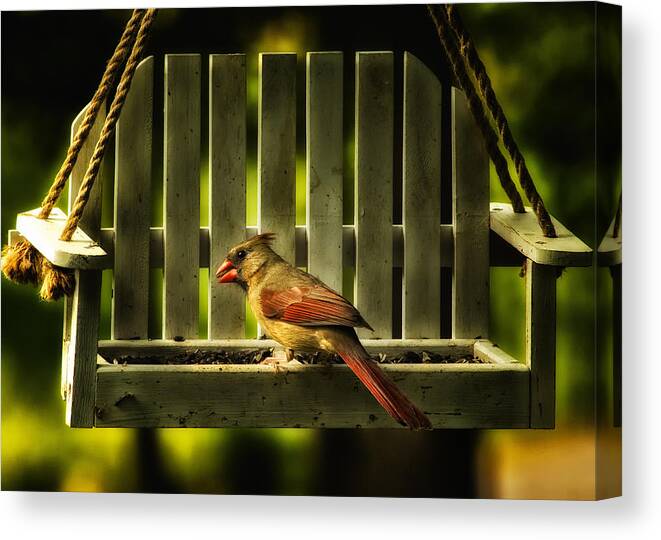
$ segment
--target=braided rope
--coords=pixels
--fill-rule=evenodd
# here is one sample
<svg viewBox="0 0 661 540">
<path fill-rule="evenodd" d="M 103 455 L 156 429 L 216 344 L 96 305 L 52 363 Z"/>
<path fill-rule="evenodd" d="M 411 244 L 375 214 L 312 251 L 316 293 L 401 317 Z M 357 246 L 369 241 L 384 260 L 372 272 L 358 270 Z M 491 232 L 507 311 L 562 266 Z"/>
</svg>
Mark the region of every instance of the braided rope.
<svg viewBox="0 0 661 540">
<path fill-rule="evenodd" d="M 46 219 L 59 198 L 63 189 L 76 162 L 79 153 L 94 123 L 98 113 L 114 83 L 117 74 L 126 60 L 138 32 L 139 24 L 146 11 L 142 9 L 135 9 L 125 28 L 120 40 L 112 56 L 107 65 L 101 81 L 86 111 L 83 119 L 70 145 L 65 159 L 57 174 L 49 191 L 41 204 L 40 219 Z"/>
<path fill-rule="evenodd" d="M 519 177 L 520 184 L 532 206 L 545 237 L 557 237 L 554 226 L 542 199 L 535 186 L 524 158 L 513 136 L 503 110 L 495 94 L 491 81 L 475 47 L 463 24 L 455 6 L 447 3 L 445 9 L 447 19 L 459 45 L 459 51 L 466 64 L 472 71 L 483 99 L 495 122 L 504 146 L 511 158 Z"/>
<path fill-rule="evenodd" d="M 511 202 L 515 212 L 524 213 L 525 209 L 520 195 L 510 175 L 508 165 L 498 146 L 498 139 L 488 120 L 484 107 L 466 70 L 462 59 L 452 36 L 446 12 L 439 6 L 429 4 L 427 7 L 454 73 L 456 79 L 467 97 L 469 108 L 482 134 L 487 151 L 496 169 L 501 185 Z"/>
<path fill-rule="evenodd" d="M 66 241 L 70 240 L 77 227 L 89 198 L 103 158 L 107 144 L 114 131 L 115 126 L 131 86 L 131 81 L 142 55 L 150 29 L 156 14 L 156 9 L 148 9 L 141 21 L 139 30 L 130 55 L 123 72 L 107 117 L 105 121 L 87 170 L 62 233 L 60 239 Z"/>
</svg>

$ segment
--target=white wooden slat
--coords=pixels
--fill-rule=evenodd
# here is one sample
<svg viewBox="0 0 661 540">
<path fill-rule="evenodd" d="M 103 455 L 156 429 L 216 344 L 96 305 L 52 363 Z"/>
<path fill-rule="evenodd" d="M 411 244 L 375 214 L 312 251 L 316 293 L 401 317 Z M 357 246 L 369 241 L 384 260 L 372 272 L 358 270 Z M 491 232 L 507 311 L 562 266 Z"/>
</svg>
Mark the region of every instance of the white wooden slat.
<svg viewBox="0 0 661 540">
<path fill-rule="evenodd" d="M 496 233 L 492 225 L 490 237 L 491 266 L 506 267 L 520 267 L 525 257 L 521 252 Z M 453 225 L 441 223 L 440 228 L 441 268 L 452 268 L 454 261 L 454 245 Z M 92 268 L 105 269 L 113 268 L 114 246 L 114 228 L 102 228 L 100 236 L 101 248 L 106 255 L 96 259 Z M 161 268 L 163 264 L 163 228 L 159 226 L 150 228 L 150 263 L 153 268 Z M 354 224 L 343 225 L 343 267 L 353 267 L 355 263 L 355 245 Z M 404 251 L 404 236 L 402 224 L 392 224 L 393 244 L 393 267 L 398 268 L 403 267 Z M 307 266 L 307 226 L 297 224 L 295 233 L 296 241 L 296 266 Z M 200 267 L 209 267 L 209 227 L 199 227 L 200 253 Z M 558 253 L 551 246 L 544 257 L 551 260 L 546 263 L 537 263 L 557 266 L 564 266 L 557 257 Z M 568 259 L 563 257 L 569 267 L 587 266 L 582 253 L 580 257 L 572 256 Z M 8 242 L 13 245 L 25 238 L 17 229 L 9 229 L 8 234 Z M 245 236 L 249 237 L 258 233 L 257 225 L 245 226 Z M 500 219 L 495 217 L 498 212 L 493 207 L 502 203 L 492 203 L 491 224 Z M 538 245 L 535 249 L 535 257 L 539 258 L 544 249 Z M 55 209 L 50 215 L 58 214 Z M 90 268 L 87 261 L 85 268 Z"/>
<path fill-rule="evenodd" d="M 526 322 L 525 349 L 526 363 L 531 371 L 530 399 L 531 428 L 553 428 L 555 424 L 556 336 L 556 267 L 541 265 L 530 260 L 526 260 Z"/>
<path fill-rule="evenodd" d="M 96 386 L 96 366 L 99 320 L 100 305 L 101 271 L 94 271 L 75 270 L 76 286 L 71 302 L 71 340 L 68 352 L 66 419 L 67 425 L 71 427 L 92 427 L 94 423 L 94 410 Z"/>
<path fill-rule="evenodd" d="M 72 298 L 66 296 L 63 301 L 63 334 L 61 354 L 61 366 L 60 389 L 60 395 L 63 400 L 67 400 L 69 382 L 68 377 L 69 348 L 70 344 L 72 319 L 71 315 L 72 302 Z"/>
<path fill-rule="evenodd" d="M 199 176 L 200 158 L 200 111 L 201 103 L 200 54 L 178 54 L 165 56 L 164 172 L 164 304 L 163 337 L 194 338 L 198 333 L 199 305 L 199 272 L 200 180 Z"/>
<path fill-rule="evenodd" d="M 314 52 L 307 55 L 306 132 L 306 175 L 308 240 L 307 249 L 308 271 L 338 292 L 342 292 L 343 160 L 343 57 L 342 52 Z"/>
<path fill-rule="evenodd" d="M 148 336 L 149 251 L 151 211 L 152 150 L 153 100 L 153 56 L 143 60 L 137 68 L 129 92 L 116 128 L 115 157 L 115 192 L 114 217 L 115 239 L 111 334 L 114 339 L 142 339 Z"/>
<path fill-rule="evenodd" d="M 66 400 L 66 424 L 72 427 L 92 427 L 94 422 L 95 381 L 98 333 L 100 312 L 101 278 L 101 271 L 97 270 L 76 271 L 76 287 L 73 296 L 64 300 L 64 326 L 62 356 L 62 392 Z M 69 184 L 69 211 L 70 211 L 92 155 L 105 119 L 105 107 L 102 107 L 73 168 Z M 106 160 L 104 160 L 79 225 L 91 238 L 98 240 L 100 235 L 102 186 L 109 171 Z M 85 109 L 72 122 L 71 134 L 72 140 L 82 120 Z"/>
<path fill-rule="evenodd" d="M 150 227 L 150 264 L 152 268 L 163 268 L 163 227 Z M 496 247 L 494 255 L 495 266 L 520 267 L 522 262 L 522 257 L 507 244 L 503 242 Z M 343 225 L 343 267 L 353 267 L 355 246 L 354 225 Z M 297 225 L 295 234 L 296 240 L 296 266 L 307 266 L 307 229 L 305 225 Z M 400 269 L 403 265 L 403 226 L 395 223 L 392 227 L 393 241 L 393 266 Z M 108 255 L 102 268 L 112 268 L 114 253 L 114 228 L 101 228 L 101 245 Z M 209 227 L 199 227 L 200 254 L 199 267 L 204 268 L 209 268 Z M 441 254 L 453 254 L 453 233 L 451 224 L 441 224 L 440 231 Z M 8 234 L 8 241 L 12 246 L 25 238 L 16 229 L 9 229 Z M 451 268 L 453 263 L 452 257 L 444 255 L 441 259 L 441 268 Z M 245 226 L 245 233 L 246 237 L 254 236 L 257 232 L 257 226 Z"/>
<path fill-rule="evenodd" d="M 492 243 L 491 265 L 502 267 L 521 267 L 524 257 L 507 243 L 492 232 L 490 239 Z M 449 224 L 440 224 L 441 268 L 453 268 L 453 226 Z M 163 227 L 150 227 L 150 264 L 152 268 L 163 268 Z M 343 266 L 353 268 L 355 263 L 355 246 L 354 225 L 343 225 Z M 402 269 L 404 255 L 403 224 L 394 224 L 392 228 L 393 240 L 393 267 Z M 296 265 L 302 267 L 307 265 L 307 226 L 297 224 L 295 233 L 296 243 Z M 114 255 L 114 228 L 101 228 L 101 246 L 107 255 L 99 269 L 112 268 Z M 209 227 L 200 227 L 199 231 L 200 253 L 199 267 L 204 268 L 209 268 Z M 13 245 L 25 239 L 17 229 L 9 229 L 8 234 L 8 242 Z M 245 226 L 245 232 L 246 237 L 254 236 L 258 231 L 257 226 Z"/>
<path fill-rule="evenodd" d="M 84 144 L 80 151 L 70 177 L 68 195 L 68 213 L 70 212 L 87 169 L 105 120 L 106 114 L 105 106 L 102 106 Z M 99 171 L 99 176 L 96 180 L 78 226 L 93 240 L 98 240 L 101 223 L 102 188 L 105 177 L 111 170 L 108 166 L 109 162 L 105 157 Z M 83 109 L 72 124 L 71 137 L 73 139 L 87 109 Z"/>
<path fill-rule="evenodd" d="M 293 264 L 295 260 L 295 230 L 296 208 L 295 194 L 296 182 L 296 53 L 279 54 L 263 53 L 259 56 L 258 145 L 258 228 L 260 233 L 271 232 L 277 234 L 273 247 L 284 259 Z"/>
<path fill-rule="evenodd" d="M 489 160 L 476 124 L 468 108 L 465 95 L 454 87 L 451 94 L 452 104 L 453 210 L 454 244 L 452 336 L 456 338 L 487 338 L 489 329 L 489 226 L 490 211 Z"/>
<path fill-rule="evenodd" d="M 220 284 L 214 279 L 215 270 L 232 246 L 246 238 L 246 60 L 244 54 L 219 54 L 210 56 L 209 63 L 209 266 L 209 303 L 208 334 L 210 339 L 229 338 L 243 338 L 245 334 L 245 303 L 243 291 L 238 287 L 232 287 Z"/>
<path fill-rule="evenodd" d="M 440 304 L 441 300 L 440 281 L 441 254 L 440 249 L 441 191 L 441 85 L 433 72 L 408 51 L 404 56 L 404 109 L 403 132 L 403 218 L 404 239 L 403 318 L 403 338 L 440 338 Z"/>
<path fill-rule="evenodd" d="M 63 300 L 63 335 L 61 357 L 61 396 L 63 400 L 67 400 L 69 380 L 68 379 L 68 352 L 71 336 L 71 328 L 72 320 L 71 316 L 72 298 L 65 296 Z M 80 185 L 84 172 L 82 169 L 85 159 L 83 153 L 87 154 L 87 160 L 91 155 L 90 151 L 91 139 L 90 137 L 84 146 L 80 150 L 79 159 L 73 169 L 69 179 L 68 194 L 68 206 L 67 211 L 70 211 L 74 200 L 75 194 Z M 86 111 L 85 107 L 77 116 L 71 124 L 70 139 L 73 140 Z M 101 112 L 106 112 L 103 107 Z"/>
<path fill-rule="evenodd" d="M 375 331 L 361 329 L 358 334 L 362 337 L 389 338 L 392 334 L 392 279 L 393 167 L 394 106 L 393 89 L 393 54 L 389 52 L 358 52 L 356 58 L 355 133 L 355 217 L 356 249 L 355 304 Z"/>
</svg>

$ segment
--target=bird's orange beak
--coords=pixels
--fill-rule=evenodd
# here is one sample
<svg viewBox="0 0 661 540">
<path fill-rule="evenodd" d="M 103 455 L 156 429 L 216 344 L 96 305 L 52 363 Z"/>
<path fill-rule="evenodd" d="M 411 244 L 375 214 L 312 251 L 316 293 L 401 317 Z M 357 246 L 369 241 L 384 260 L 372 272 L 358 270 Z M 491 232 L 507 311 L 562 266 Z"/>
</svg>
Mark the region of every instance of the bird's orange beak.
<svg viewBox="0 0 661 540">
<path fill-rule="evenodd" d="M 219 283 L 228 283 L 233 282 L 237 279 L 238 275 L 237 271 L 233 264 L 228 260 L 226 259 L 218 268 L 216 272 L 216 277 Z"/>
</svg>

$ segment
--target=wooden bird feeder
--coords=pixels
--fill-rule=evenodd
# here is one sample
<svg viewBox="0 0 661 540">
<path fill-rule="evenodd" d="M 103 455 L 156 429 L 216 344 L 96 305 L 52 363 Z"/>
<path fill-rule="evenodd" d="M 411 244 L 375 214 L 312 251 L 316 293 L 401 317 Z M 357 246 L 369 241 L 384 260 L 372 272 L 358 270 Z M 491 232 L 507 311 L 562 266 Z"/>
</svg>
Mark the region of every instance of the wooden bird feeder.
<svg viewBox="0 0 661 540">
<path fill-rule="evenodd" d="M 62 359 L 62 394 L 67 403 L 66 422 L 73 427 L 398 427 L 344 365 L 311 365 L 292 362 L 276 370 L 270 365 L 225 364 L 221 365 L 113 364 L 113 357 L 171 358 L 187 351 L 249 350 L 275 347 L 270 340 L 245 340 L 245 303 L 239 287 L 220 286 L 210 279 L 208 294 L 208 339 L 198 339 L 199 276 L 202 269 L 215 268 L 230 246 L 261 230 L 277 233 L 275 250 L 340 291 L 344 267 L 355 271 L 354 303 L 376 331 L 359 333 L 370 352 L 426 351 L 454 358 L 469 356 L 478 363 L 387 364 L 382 367 L 438 428 L 551 428 L 555 418 L 556 278 L 558 267 L 592 265 L 592 250 L 554 219 L 558 238 L 544 238 L 532 213 L 515 214 L 509 204 L 489 203 L 489 160 L 463 94 L 452 88 L 450 103 L 442 102 L 442 87 L 436 76 L 412 54 L 404 53 L 403 72 L 402 136 L 395 136 L 394 53 L 361 51 L 355 55 L 355 224 L 342 225 L 344 144 L 343 53 L 332 52 L 307 53 L 305 112 L 306 123 L 307 225 L 295 225 L 296 130 L 296 54 L 261 54 L 259 63 L 258 164 L 259 214 L 257 227 L 246 226 L 246 58 L 241 54 L 208 56 L 209 91 L 201 92 L 201 55 L 165 55 L 165 87 L 154 80 L 154 57 L 140 63 L 117 127 L 113 171 L 107 165 L 100 174 L 114 176 L 114 228 L 100 228 L 102 181 L 98 181 L 73 242 L 57 241 L 66 216 L 59 211 L 42 221 L 29 212 L 20 215 L 9 242 L 27 238 L 52 263 L 76 270 L 77 284 L 73 297 L 66 299 Z M 489 340 L 490 266 L 519 266 L 525 262 L 526 334 L 525 358 L 515 359 Z M 202 99 L 208 100 L 209 166 L 209 227 L 200 227 L 200 153 Z M 149 275 L 152 268 L 163 269 L 163 339 L 148 340 Z M 163 227 L 151 227 L 152 148 L 163 144 Z M 113 269 L 111 339 L 99 341 L 101 271 Z M 76 193 L 103 119 L 101 114 L 74 170 L 70 188 Z M 403 224 L 393 223 L 393 169 L 401 167 L 403 178 Z M 441 222 L 441 181 L 452 181 L 452 222 Z M 402 339 L 393 339 L 393 295 L 401 295 Z M 441 337 L 441 305 L 452 303 L 451 339 Z M 152 128 L 161 123 L 153 106 L 154 92 L 164 92 L 163 139 Z M 452 178 L 441 178 L 442 145 L 451 145 Z M 441 139 L 443 114 L 451 114 L 451 139 Z M 452 271 L 452 287 L 442 286 L 441 270 Z M 402 288 L 394 285 L 393 268 L 403 268 Z M 73 123 L 74 133 L 83 113 Z"/>
</svg>

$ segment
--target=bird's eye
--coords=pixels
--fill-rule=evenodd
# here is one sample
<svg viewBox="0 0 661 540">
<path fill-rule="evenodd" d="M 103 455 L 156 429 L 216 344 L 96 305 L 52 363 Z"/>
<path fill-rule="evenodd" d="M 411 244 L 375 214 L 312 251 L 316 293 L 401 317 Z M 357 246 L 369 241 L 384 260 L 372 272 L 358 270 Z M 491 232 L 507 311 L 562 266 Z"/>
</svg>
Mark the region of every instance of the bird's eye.
<svg viewBox="0 0 661 540">
<path fill-rule="evenodd" d="M 244 259 L 246 255 L 246 251 L 245 250 L 241 250 L 237 252 L 237 257 L 240 259 Z"/>
</svg>

